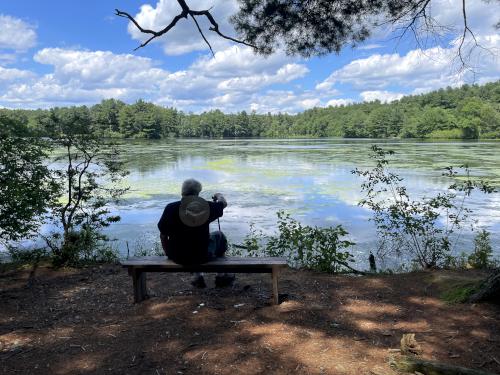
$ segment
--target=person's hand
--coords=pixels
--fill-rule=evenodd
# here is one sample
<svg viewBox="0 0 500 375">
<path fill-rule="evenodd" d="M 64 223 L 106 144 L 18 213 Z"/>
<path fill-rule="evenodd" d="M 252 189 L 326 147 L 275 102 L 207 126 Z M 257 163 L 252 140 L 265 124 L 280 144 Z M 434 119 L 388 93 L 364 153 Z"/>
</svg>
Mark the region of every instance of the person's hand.
<svg viewBox="0 0 500 375">
<path fill-rule="evenodd" d="M 227 202 L 224 196 L 220 193 L 215 193 L 213 197 L 213 200 L 217 202 L 222 202 L 224 209 L 227 205 Z"/>
</svg>

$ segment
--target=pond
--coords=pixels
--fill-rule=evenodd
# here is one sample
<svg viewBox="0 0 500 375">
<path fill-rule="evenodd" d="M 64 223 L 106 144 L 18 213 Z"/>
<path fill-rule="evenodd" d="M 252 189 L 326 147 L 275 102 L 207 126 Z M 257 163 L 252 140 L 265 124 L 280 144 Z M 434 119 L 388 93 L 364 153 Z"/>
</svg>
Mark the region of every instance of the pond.
<svg viewBox="0 0 500 375">
<path fill-rule="evenodd" d="M 209 199 L 216 192 L 222 192 L 226 197 L 229 204 L 219 224 L 232 243 L 240 243 L 249 230 L 250 223 L 266 234 L 273 234 L 276 224 L 276 211 L 283 209 L 303 223 L 321 226 L 342 224 L 350 234 L 350 239 L 357 243 L 353 250 L 360 262 L 364 263 L 370 251 L 376 247 L 375 229 L 369 220 L 372 212 L 357 205 L 363 195 L 360 190 L 361 180 L 350 172 L 355 168 L 368 168 L 374 165 L 370 155 L 370 146 L 375 143 L 396 152 L 392 166 L 403 177 L 410 192 L 420 196 L 429 195 L 447 187 L 451 181 L 441 176 L 444 166 L 468 164 L 475 175 L 484 177 L 500 188 L 500 142 L 425 142 L 397 140 L 297 139 L 252 139 L 220 140 L 180 139 L 159 141 L 132 141 L 122 144 L 130 173 L 126 182 L 132 187 L 123 201 L 116 209 L 122 218 L 121 222 L 112 225 L 107 231 L 122 254 L 126 253 L 127 241 L 131 254 L 135 249 L 152 247 L 158 239 L 156 224 L 166 204 L 179 198 L 182 181 L 187 178 L 197 178 L 203 185 L 202 197 Z M 500 255 L 500 193 L 488 195 L 475 194 L 469 202 L 479 226 L 492 232 L 492 240 L 496 254 Z M 459 250 L 471 250 L 470 236 L 465 235 Z M 215 230 L 218 226 L 216 221 L 210 229 Z"/>
</svg>

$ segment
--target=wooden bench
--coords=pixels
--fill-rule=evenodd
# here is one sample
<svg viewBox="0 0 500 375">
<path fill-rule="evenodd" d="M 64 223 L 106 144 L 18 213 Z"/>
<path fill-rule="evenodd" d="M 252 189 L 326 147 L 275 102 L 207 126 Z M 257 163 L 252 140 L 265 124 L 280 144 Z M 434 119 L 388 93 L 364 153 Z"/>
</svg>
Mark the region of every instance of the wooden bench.
<svg viewBox="0 0 500 375">
<path fill-rule="evenodd" d="M 285 258 L 275 257 L 257 257 L 253 258 L 237 257 L 232 257 L 220 258 L 210 262 L 198 265 L 193 265 L 185 266 L 177 264 L 163 256 L 147 256 L 130 258 L 121 262 L 122 266 L 128 268 L 128 272 L 133 281 L 134 297 L 134 301 L 138 303 L 148 298 L 146 282 L 146 272 L 216 272 L 239 273 L 272 273 L 273 304 L 278 304 L 278 276 L 281 269 L 287 265 Z"/>
</svg>

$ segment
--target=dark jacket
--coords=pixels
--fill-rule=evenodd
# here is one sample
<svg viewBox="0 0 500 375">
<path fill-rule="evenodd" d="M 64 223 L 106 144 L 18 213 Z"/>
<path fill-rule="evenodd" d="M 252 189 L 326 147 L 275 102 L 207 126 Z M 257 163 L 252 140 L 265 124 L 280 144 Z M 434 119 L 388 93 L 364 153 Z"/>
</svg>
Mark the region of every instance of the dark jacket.
<svg viewBox="0 0 500 375">
<path fill-rule="evenodd" d="M 208 202 L 210 209 L 210 213 L 208 221 L 203 225 L 196 227 L 192 227 L 186 226 L 180 219 L 179 214 L 180 200 L 167 205 L 158 224 L 159 231 L 166 237 L 166 251 L 168 258 L 179 264 L 199 264 L 209 261 L 207 252 L 209 240 L 209 223 L 223 216 L 223 209 L 224 207 L 222 202 Z"/>
</svg>

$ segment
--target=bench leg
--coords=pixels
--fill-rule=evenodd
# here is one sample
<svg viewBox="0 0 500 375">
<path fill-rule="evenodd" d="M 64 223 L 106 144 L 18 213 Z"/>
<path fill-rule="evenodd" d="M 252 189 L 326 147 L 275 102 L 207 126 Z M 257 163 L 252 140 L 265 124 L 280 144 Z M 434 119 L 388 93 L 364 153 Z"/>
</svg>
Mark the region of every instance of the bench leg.
<svg viewBox="0 0 500 375">
<path fill-rule="evenodd" d="M 274 305 L 278 305 L 279 303 L 278 284 L 278 278 L 280 270 L 278 267 L 273 266 L 272 269 L 272 282 L 273 294 L 272 298 L 273 298 L 272 304 Z"/>
<path fill-rule="evenodd" d="M 146 277 L 146 272 L 143 272 L 139 270 L 134 269 L 132 272 L 133 283 L 134 295 L 134 301 L 135 303 L 139 303 L 144 300 L 148 298 L 147 290 Z"/>
</svg>

